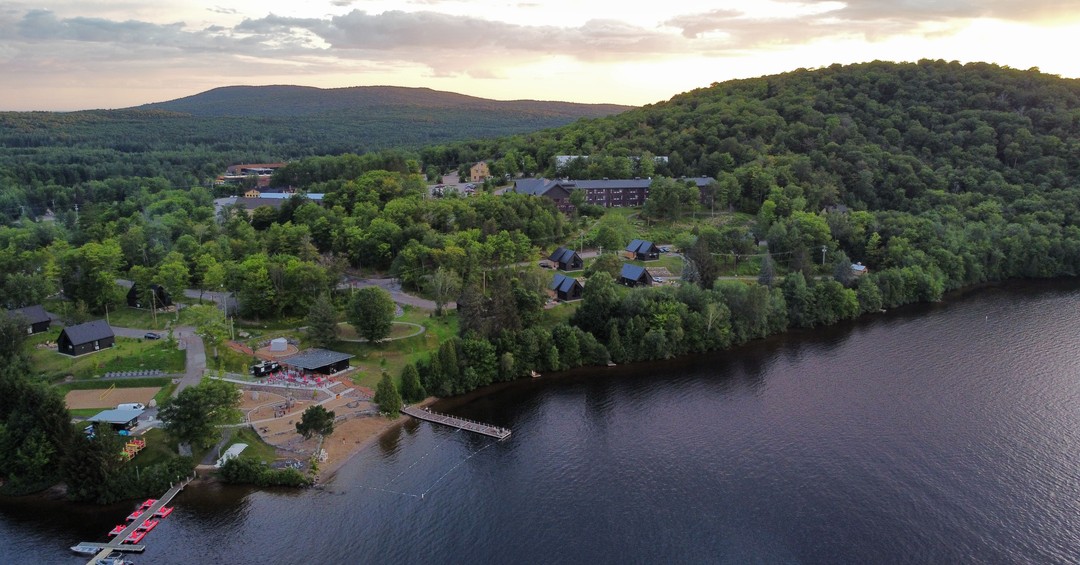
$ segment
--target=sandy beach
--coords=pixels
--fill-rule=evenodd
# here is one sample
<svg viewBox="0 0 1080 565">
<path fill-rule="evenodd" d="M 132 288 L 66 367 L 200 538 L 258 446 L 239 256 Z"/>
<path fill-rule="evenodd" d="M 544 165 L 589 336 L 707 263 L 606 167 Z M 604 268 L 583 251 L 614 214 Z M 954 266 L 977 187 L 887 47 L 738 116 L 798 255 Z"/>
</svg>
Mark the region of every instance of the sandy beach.
<svg viewBox="0 0 1080 565">
<path fill-rule="evenodd" d="M 335 413 L 336 419 L 333 433 L 323 441 L 322 448 L 325 452 L 325 459 L 319 465 L 318 481 L 326 481 L 354 456 L 375 443 L 381 434 L 406 421 L 408 416 L 401 416 L 391 419 L 378 414 L 377 406 L 370 400 L 374 391 L 356 385 L 346 377 L 339 377 L 331 385 L 322 389 L 298 388 L 276 388 L 259 385 L 245 386 L 240 408 L 246 419 L 265 442 L 277 448 L 278 458 L 308 461 L 319 447 L 319 438 L 304 439 L 294 428 L 305 409 L 314 404 L 320 404 L 327 410 Z M 437 400 L 432 396 L 419 405 L 426 406 Z"/>
</svg>

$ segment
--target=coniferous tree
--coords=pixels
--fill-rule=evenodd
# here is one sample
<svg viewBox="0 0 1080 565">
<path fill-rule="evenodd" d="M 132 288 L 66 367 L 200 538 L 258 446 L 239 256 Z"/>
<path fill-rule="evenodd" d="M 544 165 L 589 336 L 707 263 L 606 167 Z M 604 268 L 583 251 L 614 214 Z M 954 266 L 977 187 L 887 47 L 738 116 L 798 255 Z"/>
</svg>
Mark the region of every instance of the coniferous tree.
<svg viewBox="0 0 1080 565">
<path fill-rule="evenodd" d="M 419 373 L 415 365 L 410 363 L 405 366 L 402 373 L 402 387 L 401 394 L 405 402 L 416 402 L 422 400 L 426 397 L 426 392 L 420 381 Z"/>
<path fill-rule="evenodd" d="M 402 405 L 402 399 L 390 375 L 384 371 L 381 379 L 377 386 L 375 395 L 373 401 L 379 406 L 379 410 L 388 414 L 392 417 L 396 417 L 400 412 Z"/>
<path fill-rule="evenodd" d="M 763 258 L 758 279 L 759 284 L 771 287 L 775 281 L 776 275 L 775 268 L 775 264 L 770 252 L 768 253 Z"/>
<path fill-rule="evenodd" d="M 337 320 L 337 310 L 328 293 L 321 293 L 310 309 L 306 320 L 307 326 L 306 332 L 309 340 L 317 347 L 327 347 L 337 341 L 339 328 Z"/>
</svg>

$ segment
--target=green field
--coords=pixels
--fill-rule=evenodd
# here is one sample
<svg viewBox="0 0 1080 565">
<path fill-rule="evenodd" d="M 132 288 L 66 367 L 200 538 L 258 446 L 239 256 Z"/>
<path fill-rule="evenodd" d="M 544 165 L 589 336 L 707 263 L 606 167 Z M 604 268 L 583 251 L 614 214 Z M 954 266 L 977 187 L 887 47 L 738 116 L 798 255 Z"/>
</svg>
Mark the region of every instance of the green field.
<svg viewBox="0 0 1080 565">
<path fill-rule="evenodd" d="M 70 357 L 42 345 L 47 341 L 55 343 L 60 333 L 60 328 L 51 328 L 48 332 L 29 338 L 27 346 L 30 350 L 31 367 L 34 374 L 49 382 L 55 382 L 70 375 L 77 379 L 88 379 L 101 376 L 109 372 L 116 372 L 157 369 L 167 374 L 182 373 L 185 367 L 185 353 L 168 340 L 148 340 L 117 337 L 114 347 L 77 357 Z"/>
</svg>

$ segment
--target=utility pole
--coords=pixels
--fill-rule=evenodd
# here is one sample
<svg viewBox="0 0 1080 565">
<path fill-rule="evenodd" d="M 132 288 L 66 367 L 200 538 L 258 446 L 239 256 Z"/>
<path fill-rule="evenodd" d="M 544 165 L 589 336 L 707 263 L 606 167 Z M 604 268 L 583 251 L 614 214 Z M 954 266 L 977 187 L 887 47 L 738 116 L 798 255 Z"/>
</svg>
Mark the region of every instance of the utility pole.
<svg viewBox="0 0 1080 565">
<path fill-rule="evenodd" d="M 827 248 L 824 244 L 822 247 L 822 263 L 823 267 L 825 265 L 825 261 Z"/>
</svg>

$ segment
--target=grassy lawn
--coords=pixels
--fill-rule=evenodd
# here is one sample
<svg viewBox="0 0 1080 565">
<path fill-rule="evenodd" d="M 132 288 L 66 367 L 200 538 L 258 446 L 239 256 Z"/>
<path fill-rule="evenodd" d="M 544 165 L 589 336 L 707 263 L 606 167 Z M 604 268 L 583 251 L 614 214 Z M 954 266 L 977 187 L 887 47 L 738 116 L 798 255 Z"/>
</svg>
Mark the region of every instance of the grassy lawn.
<svg viewBox="0 0 1080 565">
<path fill-rule="evenodd" d="M 233 435 L 232 439 L 222 446 L 221 452 L 223 453 L 234 444 L 239 443 L 244 443 L 249 446 L 240 454 L 241 458 L 258 460 L 268 462 L 273 462 L 276 458 L 276 449 L 272 446 L 264 442 L 254 430 L 249 427 L 243 427 L 236 430 Z"/>
<path fill-rule="evenodd" d="M 77 379 L 85 379 L 103 375 L 108 372 L 113 372 L 157 369 L 167 373 L 178 373 L 183 371 L 185 366 L 185 352 L 178 349 L 166 340 L 146 340 L 117 337 L 114 347 L 78 357 L 72 357 L 58 353 L 56 350 L 37 346 L 47 339 L 55 342 L 60 332 L 59 328 L 54 328 L 29 340 L 31 349 L 31 365 L 34 373 L 49 381 L 57 381 L 71 374 Z"/>
<path fill-rule="evenodd" d="M 352 365 L 363 369 L 352 377 L 357 384 L 374 388 L 381 377 L 381 371 L 385 370 L 397 380 L 406 364 L 415 362 L 437 348 L 441 342 L 457 334 L 457 317 L 455 311 L 447 311 L 441 319 L 430 316 L 429 312 L 423 309 L 406 307 L 404 315 L 398 320 L 420 324 L 427 330 L 421 335 L 377 344 L 350 342 L 337 342 L 331 349 L 351 353 L 356 356 L 352 361 Z M 412 327 L 402 326 L 414 331 Z"/>
<path fill-rule="evenodd" d="M 168 437 L 164 430 L 157 428 L 152 428 L 140 437 L 146 441 L 146 447 L 138 453 L 131 463 L 140 466 L 148 466 L 167 461 L 178 456 L 177 445 L 175 441 Z"/>
<path fill-rule="evenodd" d="M 89 418 L 99 413 L 105 409 L 101 408 L 72 409 L 70 409 L 69 407 L 68 411 L 72 417 Z"/>
<path fill-rule="evenodd" d="M 389 339 L 399 339 L 416 333 L 419 329 L 414 326 L 402 323 L 394 322 L 391 328 Z M 339 323 L 339 336 L 344 339 L 349 340 L 353 340 L 362 339 L 352 325 L 346 322 Z"/>
<path fill-rule="evenodd" d="M 562 323 L 568 323 L 573 314 L 581 305 L 582 301 L 574 301 L 560 303 L 554 307 L 543 311 L 543 316 L 540 322 L 540 326 L 547 328 L 552 328 Z"/>
</svg>

